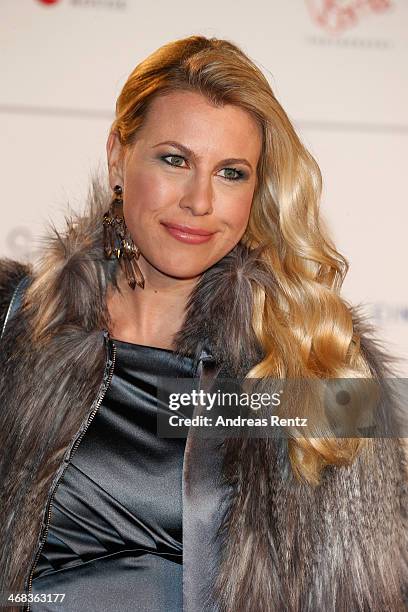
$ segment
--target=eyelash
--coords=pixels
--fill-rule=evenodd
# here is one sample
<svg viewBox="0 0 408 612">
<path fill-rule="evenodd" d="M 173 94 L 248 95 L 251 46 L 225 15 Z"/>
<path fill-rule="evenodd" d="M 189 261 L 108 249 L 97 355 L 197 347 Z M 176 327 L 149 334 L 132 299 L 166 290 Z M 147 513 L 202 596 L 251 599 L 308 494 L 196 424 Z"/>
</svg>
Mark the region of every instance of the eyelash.
<svg viewBox="0 0 408 612">
<path fill-rule="evenodd" d="M 244 172 L 238 169 L 230 167 L 226 168 L 222 168 L 224 169 L 233 170 L 239 175 L 235 178 L 230 178 L 226 176 L 222 177 L 223 178 L 229 181 L 238 181 L 244 179 L 246 175 L 245 174 Z M 161 156 L 161 159 L 167 164 L 173 167 L 182 167 L 175 164 L 173 164 L 167 161 L 167 158 L 171 157 L 176 158 L 182 159 L 185 161 L 187 160 L 182 156 L 181 155 L 169 154 L 170 155 Z"/>
</svg>

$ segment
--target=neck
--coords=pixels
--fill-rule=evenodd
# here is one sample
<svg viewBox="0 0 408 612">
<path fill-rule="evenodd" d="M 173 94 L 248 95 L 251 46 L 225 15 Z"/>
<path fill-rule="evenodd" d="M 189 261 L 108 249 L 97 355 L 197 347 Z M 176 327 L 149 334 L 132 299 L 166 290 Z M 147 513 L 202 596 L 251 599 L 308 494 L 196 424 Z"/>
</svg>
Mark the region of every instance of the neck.
<svg viewBox="0 0 408 612">
<path fill-rule="evenodd" d="M 145 345 L 171 349 L 175 349 L 174 337 L 182 326 L 188 300 L 199 278 L 187 279 L 179 279 L 168 277 L 149 267 L 140 265 L 145 281 L 144 290 L 137 285 L 133 291 L 129 286 L 124 274 L 121 269 L 118 276 L 118 283 L 120 291 L 110 289 L 107 296 L 107 306 L 111 321 L 109 330 L 112 337 L 121 340 Z"/>
</svg>

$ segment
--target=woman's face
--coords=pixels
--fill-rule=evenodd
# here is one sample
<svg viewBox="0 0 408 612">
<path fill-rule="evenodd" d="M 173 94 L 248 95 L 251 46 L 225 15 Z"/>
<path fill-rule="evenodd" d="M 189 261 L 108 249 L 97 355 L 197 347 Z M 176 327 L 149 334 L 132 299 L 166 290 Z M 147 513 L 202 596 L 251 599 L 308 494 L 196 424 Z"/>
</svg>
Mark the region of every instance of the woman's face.
<svg viewBox="0 0 408 612">
<path fill-rule="evenodd" d="M 201 93 L 180 91 L 165 94 L 153 100 L 144 124 L 131 148 L 123 151 L 115 134 L 110 135 L 107 146 L 111 188 L 118 184 L 123 186 L 124 217 L 132 238 L 141 251 L 139 263 L 144 276 L 158 273 L 181 279 L 195 278 L 226 255 L 239 241 L 247 227 L 256 181 L 256 169 L 262 146 L 261 130 L 256 121 L 244 110 L 236 106 L 214 107 Z M 207 234 L 206 236 L 194 234 L 193 231 Z"/>
</svg>

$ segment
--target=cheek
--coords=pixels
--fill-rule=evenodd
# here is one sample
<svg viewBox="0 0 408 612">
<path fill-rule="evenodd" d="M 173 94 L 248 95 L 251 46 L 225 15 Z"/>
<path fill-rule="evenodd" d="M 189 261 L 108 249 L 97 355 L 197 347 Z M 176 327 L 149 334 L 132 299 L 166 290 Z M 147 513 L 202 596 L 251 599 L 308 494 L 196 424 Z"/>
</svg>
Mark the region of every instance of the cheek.
<svg viewBox="0 0 408 612">
<path fill-rule="evenodd" d="M 251 189 L 244 193 L 232 194 L 225 203 L 225 200 L 222 206 L 220 202 L 219 213 L 220 218 L 233 230 L 240 231 L 244 227 L 246 227 L 250 214 L 253 196 L 253 190 Z"/>
<path fill-rule="evenodd" d="M 173 195 L 169 183 L 151 170 L 147 169 L 143 170 L 141 169 L 132 173 L 125 179 L 125 200 L 124 207 L 126 218 L 132 219 L 136 217 L 138 218 L 167 206 L 172 200 Z"/>
</svg>

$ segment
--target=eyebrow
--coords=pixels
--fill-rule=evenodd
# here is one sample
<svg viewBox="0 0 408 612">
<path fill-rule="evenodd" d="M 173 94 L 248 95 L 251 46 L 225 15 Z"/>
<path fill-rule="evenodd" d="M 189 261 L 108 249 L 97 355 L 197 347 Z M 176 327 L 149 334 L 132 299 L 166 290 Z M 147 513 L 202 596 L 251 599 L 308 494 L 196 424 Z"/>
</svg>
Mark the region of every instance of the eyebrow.
<svg viewBox="0 0 408 612">
<path fill-rule="evenodd" d="M 177 148 L 185 154 L 190 156 L 196 159 L 197 157 L 193 151 L 188 147 L 176 141 L 168 140 L 169 141 L 164 141 L 157 144 L 152 147 L 153 148 L 163 145 L 170 145 Z M 252 166 L 248 160 L 244 158 L 228 158 L 221 161 L 220 164 L 243 164 L 247 166 L 252 170 Z"/>
</svg>

